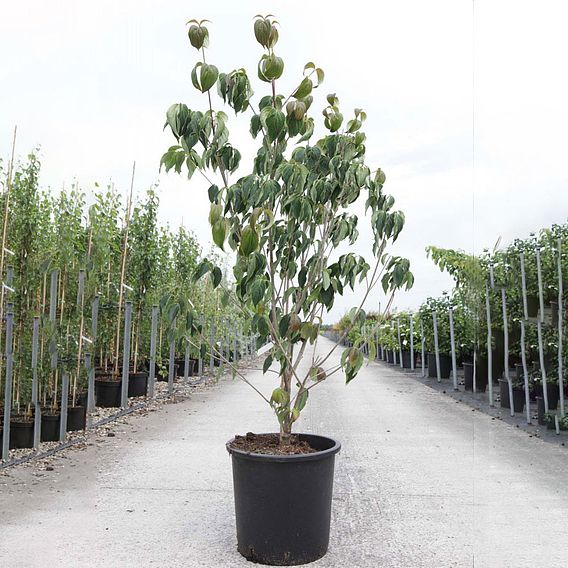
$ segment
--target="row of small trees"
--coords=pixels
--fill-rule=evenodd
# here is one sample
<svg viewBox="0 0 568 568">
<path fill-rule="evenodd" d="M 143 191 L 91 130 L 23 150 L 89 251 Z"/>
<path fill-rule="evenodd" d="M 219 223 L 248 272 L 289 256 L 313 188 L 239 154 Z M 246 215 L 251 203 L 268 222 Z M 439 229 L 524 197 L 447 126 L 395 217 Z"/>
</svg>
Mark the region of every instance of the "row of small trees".
<svg viewBox="0 0 568 568">
<path fill-rule="evenodd" d="M 9 309 L 14 315 L 13 353 L 13 405 L 17 412 L 30 411 L 32 380 L 32 318 L 40 317 L 40 329 L 38 363 L 39 395 L 43 406 L 57 406 L 62 372 L 69 372 L 73 403 L 87 381 L 83 363 L 85 351 L 92 353 L 96 366 L 112 374 L 118 374 L 122 355 L 124 304 L 129 299 L 133 304 L 133 317 L 131 351 L 133 369 L 145 365 L 150 346 L 151 305 L 160 305 L 157 359 L 158 370 L 164 372 L 169 354 L 170 339 L 176 339 L 178 352 L 184 353 L 184 343 L 189 344 L 195 358 L 205 347 L 205 329 L 215 317 L 218 321 L 238 318 L 223 303 L 223 288 L 213 289 L 209 279 L 195 283 L 192 276 L 203 252 L 192 232 L 183 227 L 173 231 L 158 222 L 159 197 L 155 188 L 151 188 L 138 200 L 133 199 L 132 191 L 126 202 L 112 184 L 86 195 L 76 184 L 57 193 L 40 189 L 39 183 L 40 163 L 36 154 L 32 152 L 24 162 L 14 167 L 10 164 L 0 170 L 2 185 L 0 208 L 2 219 L 2 252 L 0 271 L 3 277 L 1 308 L 0 342 L 5 350 L 5 315 Z M 4 362 L 0 366 L 0 401 L 3 394 Z M 217 334 L 227 331 L 217 324 Z"/>
<path fill-rule="evenodd" d="M 427 298 L 415 312 L 397 312 L 379 316 L 376 324 L 353 330 L 349 339 L 354 343 L 376 344 L 390 351 L 409 351 L 412 342 L 415 354 L 421 354 L 423 338 L 425 353 L 435 353 L 434 319 L 436 320 L 438 352 L 441 356 L 449 358 L 451 354 L 450 310 L 452 315 L 456 364 L 476 361 L 479 370 L 486 372 L 490 344 L 493 380 L 509 374 L 513 388 L 525 388 L 523 373 L 509 373 L 516 365 L 521 367 L 524 356 L 529 378 L 529 388 L 541 390 L 543 378 L 551 386 L 556 387 L 566 368 L 565 355 L 568 349 L 568 338 L 562 330 L 565 317 L 566 291 L 563 283 L 568 271 L 568 224 L 554 225 L 524 239 L 517 239 L 508 247 L 483 253 L 477 256 L 457 250 L 428 247 L 427 253 L 441 270 L 447 272 L 454 278 L 455 286 L 452 291 L 437 298 Z"/>
</svg>

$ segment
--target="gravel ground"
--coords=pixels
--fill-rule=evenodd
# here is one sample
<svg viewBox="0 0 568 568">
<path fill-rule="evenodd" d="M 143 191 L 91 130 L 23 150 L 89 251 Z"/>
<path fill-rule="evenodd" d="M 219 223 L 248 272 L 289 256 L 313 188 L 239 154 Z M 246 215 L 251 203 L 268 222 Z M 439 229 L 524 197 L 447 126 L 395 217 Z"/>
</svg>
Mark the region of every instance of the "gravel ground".
<svg viewBox="0 0 568 568">
<path fill-rule="evenodd" d="M 10 459 L 5 463 L 0 463 L 0 480 L 16 468 L 31 468 L 40 471 L 51 467 L 53 462 L 61 458 L 65 458 L 67 453 L 84 449 L 100 438 L 113 437 L 116 428 L 129 423 L 138 416 L 143 416 L 156 411 L 165 405 L 178 403 L 188 399 L 191 395 L 200 390 L 208 388 L 217 383 L 224 375 L 218 372 L 216 376 L 190 377 L 187 382 L 181 377 L 174 378 L 174 393 L 170 395 L 168 391 L 168 382 L 156 381 L 154 389 L 155 398 L 141 397 L 132 397 L 128 399 L 128 408 L 124 410 L 115 408 L 102 408 L 98 407 L 88 416 L 88 430 L 68 432 L 66 442 L 42 442 L 37 452 L 32 449 L 16 449 L 10 450 Z M 239 367 L 246 369 L 250 362 L 241 361 Z"/>
</svg>

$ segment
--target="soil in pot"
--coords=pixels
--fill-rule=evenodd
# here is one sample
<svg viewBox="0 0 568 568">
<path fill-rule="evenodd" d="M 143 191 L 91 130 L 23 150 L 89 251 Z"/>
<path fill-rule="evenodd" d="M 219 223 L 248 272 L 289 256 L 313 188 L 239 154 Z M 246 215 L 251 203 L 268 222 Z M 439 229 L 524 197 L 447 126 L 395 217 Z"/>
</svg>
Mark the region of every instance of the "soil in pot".
<svg viewBox="0 0 568 568">
<path fill-rule="evenodd" d="M 289 566 L 310 563 L 324 556 L 328 549 L 335 454 L 340 450 L 340 444 L 329 438 L 306 434 L 298 434 L 297 443 L 307 443 L 312 452 L 281 455 L 252 453 L 232 446 L 233 439 L 226 446 L 232 458 L 238 549 L 247 560 L 268 565 Z M 278 440 L 278 434 L 267 434 L 273 440 Z"/>
<path fill-rule="evenodd" d="M 86 423 L 87 411 L 86 406 L 80 406 L 69 406 L 67 413 L 67 419 L 66 430 L 67 432 L 83 430 L 86 428 Z"/>
<path fill-rule="evenodd" d="M 34 421 L 31 417 L 20 415 L 13 415 L 10 421 L 10 438 L 9 445 L 10 449 L 33 448 Z"/>
<path fill-rule="evenodd" d="M 525 394 L 524 389 L 513 388 L 513 402 L 514 412 L 518 413 L 523 412 L 525 404 Z M 500 402 L 501 408 L 505 408 L 510 409 L 510 404 L 508 383 L 506 379 L 499 379 L 500 393 Z"/>
<path fill-rule="evenodd" d="M 146 396 L 148 387 L 148 373 L 144 371 L 139 371 L 135 373 L 133 372 L 129 372 L 128 393 L 128 397 L 133 397 Z"/>
<path fill-rule="evenodd" d="M 450 356 L 445 354 L 439 354 L 440 366 L 440 372 L 441 378 L 445 379 L 449 378 L 452 368 L 452 360 Z M 436 361 L 436 357 L 434 353 L 428 353 L 428 376 L 431 378 L 437 378 Z"/>
<path fill-rule="evenodd" d="M 55 412 L 48 410 L 43 410 L 41 417 L 41 436 L 40 438 L 42 442 L 50 442 L 59 440 L 60 420 L 60 412 Z"/>
<path fill-rule="evenodd" d="M 121 389 L 122 383 L 121 379 L 117 379 L 111 375 L 107 375 L 105 376 L 100 376 L 95 379 L 95 395 L 96 405 L 100 407 L 121 407 Z"/>
</svg>

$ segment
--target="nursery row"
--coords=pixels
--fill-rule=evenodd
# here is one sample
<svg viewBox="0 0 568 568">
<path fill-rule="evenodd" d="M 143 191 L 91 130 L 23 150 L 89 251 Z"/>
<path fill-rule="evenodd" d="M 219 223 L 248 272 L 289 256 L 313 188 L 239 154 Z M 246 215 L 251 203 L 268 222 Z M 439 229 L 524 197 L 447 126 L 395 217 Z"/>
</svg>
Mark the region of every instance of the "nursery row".
<svg viewBox="0 0 568 568">
<path fill-rule="evenodd" d="M 77 185 L 56 195 L 39 187 L 40 164 L 33 153 L 26 162 L 3 173 L 3 191 L 0 197 L 0 214 L 2 218 L 0 317 L 0 346 L 5 357 L 0 363 L 0 389 L 2 457 L 7 460 L 9 447 L 36 446 L 39 440 L 63 439 L 67 430 L 85 427 L 87 409 L 97 406 L 126 406 L 129 397 L 152 394 L 153 379 L 173 381 L 173 376 L 199 374 L 198 363 L 213 366 L 236 359 L 239 353 L 255 351 L 245 328 L 246 320 L 228 304 L 230 292 L 220 271 L 209 279 L 193 280 L 202 252 L 193 234 L 182 227 L 175 232 L 158 225 L 158 197 L 155 189 L 148 190 L 141 201 L 135 201 L 131 192 L 125 204 L 113 185 L 86 196 Z"/>
<path fill-rule="evenodd" d="M 415 313 L 409 312 L 369 315 L 364 324 L 350 329 L 350 318 L 346 317 L 333 327 L 337 333 L 345 333 L 348 345 L 363 349 L 368 353 L 406 368 L 414 368 L 418 357 L 430 376 L 439 379 L 452 378 L 454 389 L 458 388 L 458 368 L 463 366 L 465 389 L 477 392 L 488 392 L 489 404 L 495 404 L 494 384 L 500 383 L 500 403 L 513 413 L 526 411 L 527 422 L 531 422 L 530 401 L 538 401 L 541 419 L 547 420 L 558 428 L 568 427 L 565 417 L 565 400 L 568 395 L 565 354 L 568 349 L 568 339 L 564 330 L 566 297 L 564 279 L 568 271 L 568 257 L 563 248 L 568 248 L 568 224 L 547 229 L 524 240 L 517 240 L 507 248 L 475 256 L 459 251 L 429 247 L 427 251 L 439 268 L 455 278 L 455 290 L 438 298 L 428 298 Z"/>
</svg>

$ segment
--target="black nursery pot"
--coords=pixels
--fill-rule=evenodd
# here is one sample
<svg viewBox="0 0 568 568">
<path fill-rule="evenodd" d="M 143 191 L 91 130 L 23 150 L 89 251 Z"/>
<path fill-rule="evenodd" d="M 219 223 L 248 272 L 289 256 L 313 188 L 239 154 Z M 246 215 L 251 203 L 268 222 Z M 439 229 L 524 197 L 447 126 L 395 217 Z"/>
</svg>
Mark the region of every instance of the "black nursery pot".
<svg viewBox="0 0 568 568">
<path fill-rule="evenodd" d="M 524 389 L 513 388 L 513 404 L 514 412 L 518 413 L 523 412 L 524 407 L 525 403 L 525 394 Z M 509 394 L 508 383 L 506 379 L 499 379 L 500 393 L 500 404 L 502 408 L 510 409 L 510 401 Z"/>
<path fill-rule="evenodd" d="M 300 440 L 304 440 L 319 451 L 311 454 L 291 455 L 268 455 L 247 453 L 230 447 L 232 440 L 227 443 L 227 449 L 232 458 L 238 550 L 247 560 L 267 565 L 290 566 L 312 562 L 324 556 L 328 550 L 335 455 L 340 451 L 340 444 L 333 439 L 309 434 L 299 434 Z"/>
<path fill-rule="evenodd" d="M 69 406 L 67 412 L 67 419 L 66 430 L 67 432 L 83 430 L 86 428 L 86 420 L 87 412 L 86 406 Z"/>
<path fill-rule="evenodd" d="M 393 351 L 394 350 L 387 350 L 387 357 L 386 359 L 387 363 L 391 364 L 395 364 L 395 355 Z"/>
<path fill-rule="evenodd" d="M 54 413 L 42 412 L 41 421 L 41 441 L 46 442 L 59 441 L 60 425 L 60 412 Z"/>
<path fill-rule="evenodd" d="M 485 392 L 488 383 L 487 366 L 483 367 L 478 362 L 475 368 L 476 382 L 476 392 Z M 473 391 L 474 375 L 474 363 L 465 362 L 463 363 L 464 375 L 464 387 L 466 391 Z"/>
<path fill-rule="evenodd" d="M 440 374 L 441 378 L 445 379 L 449 378 L 452 368 L 452 360 L 450 356 L 443 354 L 439 354 L 440 366 Z M 437 378 L 436 359 L 435 353 L 428 353 L 427 357 L 428 365 L 428 376 L 431 378 Z"/>
<path fill-rule="evenodd" d="M 146 396 L 148 387 L 148 372 L 129 372 L 128 392 L 128 396 L 133 397 Z"/>
<path fill-rule="evenodd" d="M 110 380 L 106 378 L 97 378 L 95 381 L 95 394 L 96 406 L 103 407 L 121 407 L 121 391 L 122 381 L 119 379 Z"/>
<path fill-rule="evenodd" d="M 547 392 L 548 406 L 549 410 L 556 410 L 558 406 L 559 398 L 559 387 L 557 383 L 547 382 Z M 542 382 L 541 384 L 535 384 L 534 389 L 535 396 L 544 398 L 544 390 Z"/>
<path fill-rule="evenodd" d="M 411 354 L 410 350 L 403 350 L 402 353 L 402 360 L 403 368 L 406 369 L 410 369 L 412 368 L 411 361 Z M 415 350 L 413 354 L 414 356 L 414 367 L 416 367 L 417 356 L 417 352 Z"/>
<path fill-rule="evenodd" d="M 529 317 L 537 317 L 539 311 L 540 305 L 540 301 L 538 296 L 531 295 L 527 295 L 527 311 Z"/>
<path fill-rule="evenodd" d="M 10 436 L 9 445 L 10 449 L 33 448 L 34 420 L 15 416 L 10 420 Z"/>
</svg>

